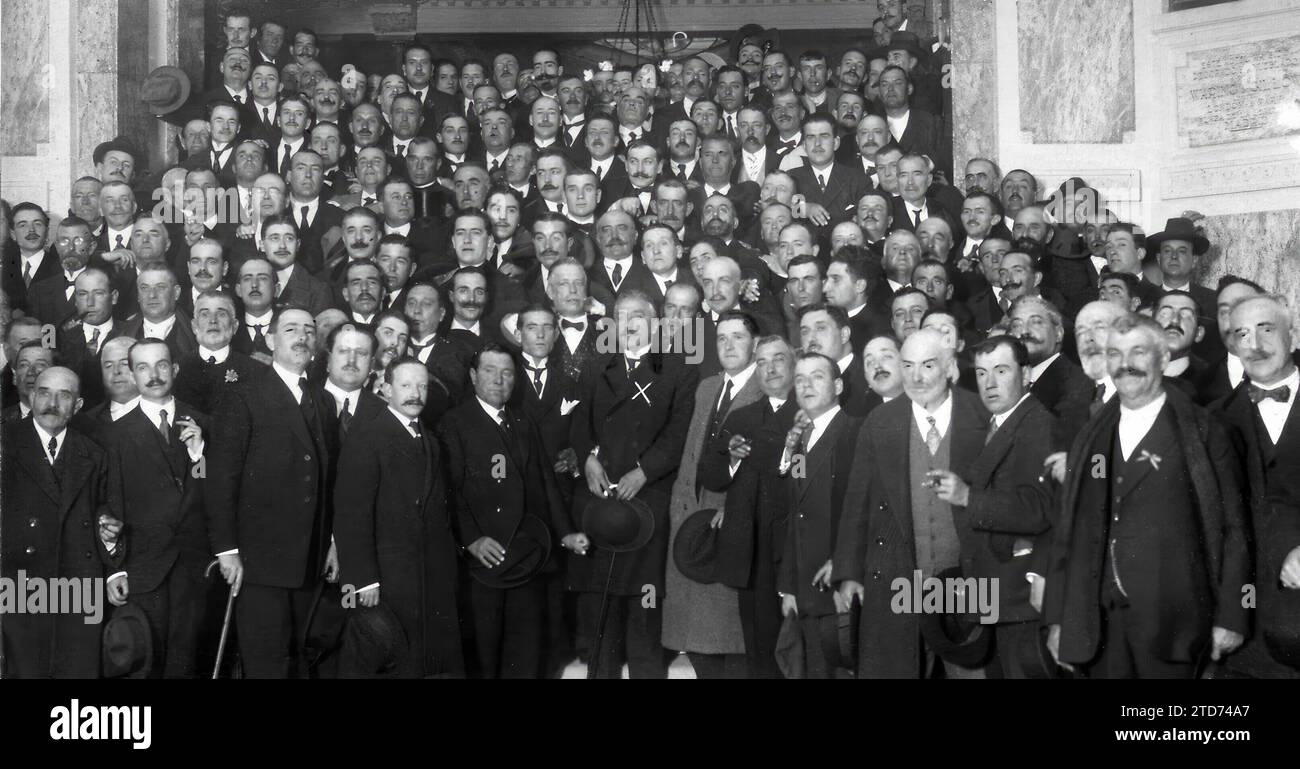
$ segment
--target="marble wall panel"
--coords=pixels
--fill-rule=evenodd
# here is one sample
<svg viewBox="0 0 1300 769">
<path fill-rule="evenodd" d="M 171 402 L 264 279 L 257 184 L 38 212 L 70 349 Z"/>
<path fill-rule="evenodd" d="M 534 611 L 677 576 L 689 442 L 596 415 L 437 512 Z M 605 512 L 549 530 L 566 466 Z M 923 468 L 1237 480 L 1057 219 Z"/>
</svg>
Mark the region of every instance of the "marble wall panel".
<svg viewBox="0 0 1300 769">
<path fill-rule="evenodd" d="M 50 92 L 53 85 L 50 62 L 49 27 L 50 20 L 48 4 L 42 0 L 4 0 L 0 12 L 0 55 L 3 59 L 0 72 L 0 155 L 17 156 L 36 156 L 40 145 L 50 141 Z"/>
<path fill-rule="evenodd" d="M 1122 143 L 1126 132 L 1135 131 L 1133 31 L 1132 0 L 1019 0 L 1018 5 L 1019 110 L 1021 130 L 1035 144 Z"/>
<path fill-rule="evenodd" d="M 986 157 L 998 163 L 998 130 L 996 5 L 995 0 L 952 0 L 952 61 L 951 82 L 953 125 L 953 146 L 954 169 L 959 183 L 966 163 L 971 157 Z"/>
<path fill-rule="evenodd" d="M 1203 258 L 1201 283 L 1213 287 L 1221 275 L 1232 273 L 1246 277 L 1261 284 L 1268 290 L 1287 296 L 1292 308 L 1300 309 L 1300 208 L 1270 211 L 1208 216 L 1199 223 L 1205 226 L 1205 234 L 1212 244 L 1211 251 Z"/>
</svg>

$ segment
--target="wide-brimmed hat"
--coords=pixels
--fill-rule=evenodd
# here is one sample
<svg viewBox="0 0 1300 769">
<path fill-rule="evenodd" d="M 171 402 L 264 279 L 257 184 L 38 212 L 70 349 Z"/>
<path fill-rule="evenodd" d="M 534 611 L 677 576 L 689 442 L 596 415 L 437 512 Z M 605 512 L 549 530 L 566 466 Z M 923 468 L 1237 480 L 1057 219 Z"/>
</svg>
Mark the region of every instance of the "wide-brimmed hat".
<svg viewBox="0 0 1300 769">
<path fill-rule="evenodd" d="M 347 610 L 343 606 L 342 593 L 337 583 L 329 583 L 320 578 L 314 594 L 313 601 L 305 622 L 303 646 L 308 665 L 316 665 L 340 648 L 347 619 Z"/>
<path fill-rule="evenodd" d="M 115 608 L 103 631 L 102 656 L 103 675 L 107 678 L 147 678 L 152 670 L 153 654 L 152 637 L 148 617 L 142 609 L 132 603 Z"/>
<path fill-rule="evenodd" d="M 115 151 L 122 152 L 131 155 L 133 159 L 140 159 L 140 154 L 136 147 L 128 140 L 122 136 L 118 136 L 111 140 L 100 143 L 95 148 L 92 154 L 92 161 L 96 165 L 101 163 L 108 152 Z"/>
<path fill-rule="evenodd" d="M 469 574 L 478 582 L 491 588 L 506 589 L 521 586 L 540 573 L 549 560 L 552 548 L 552 535 L 547 525 L 535 515 L 525 514 L 511 539 L 504 544 L 505 554 L 502 563 L 490 568 L 486 567 L 476 557 L 470 560 Z"/>
<path fill-rule="evenodd" d="M 924 57 L 925 53 L 920 44 L 919 38 L 913 33 L 905 31 L 898 31 L 891 34 L 889 43 L 886 48 L 886 52 L 897 50 L 903 50 L 908 52 L 914 57 L 918 59 Z"/>
<path fill-rule="evenodd" d="M 358 675 L 381 675 L 395 672 L 407 651 L 408 643 L 405 632 L 396 616 L 388 606 L 381 602 L 372 607 L 362 606 L 349 610 L 344 640 L 344 644 L 351 669 Z"/>
<path fill-rule="evenodd" d="M 1039 680 L 1044 679 L 1055 679 L 1065 677 L 1067 671 L 1057 665 L 1047 646 L 1047 627 L 1039 627 L 1030 632 L 1020 633 L 1015 653 L 1020 667 L 1026 678 Z"/>
<path fill-rule="evenodd" d="M 758 24 L 750 23 L 741 27 L 731 39 L 730 44 L 730 56 L 729 61 L 738 61 L 740 48 L 747 43 L 751 43 L 763 49 L 765 54 L 771 50 L 780 48 L 780 32 L 774 28 L 765 28 Z"/>
<path fill-rule="evenodd" d="M 1149 253 L 1158 253 L 1163 242 L 1170 240 L 1181 240 L 1191 242 L 1193 249 L 1193 253 L 1198 256 L 1208 251 L 1210 244 L 1208 240 L 1197 232 L 1195 224 L 1189 218 L 1175 217 L 1167 220 L 1164 230 L 1146 238 L 1146 247 Z"/>
<path fill-rule="evenodd" d="M 784 618 L 776 641 L 775 654 L 777 666 L 784 677 L 788 679 L 802 679 L 806 676 L 804 642 L 797 615 L 793 612 L 787 612 Z"/>
<path fill-rule="evenodd" d="M 688 517 L 678 529 L 673 546 L 673 559 L 680 572 L 689 579 L 702 584 L 712 584 L 723 581 L 719 575 L 725 568 L 721 561 L 730 558 L 730 549 L 720 546 L 720 530 L 712 527 L 711 523 L 717 512 L 716 508 L 700 510 Z"/>
<path fill-rule="evenodd" d="M 191 91 L 191 84 L 188 76 L 181 68 L 165 65 L 156 68 L 146 77 L 140 88 L 140 98 L 152 115 L 165 115 L 178 109 L 188 101 Z"/>
<path fill-rule="evenodd" d="M 582 529 L 596 547 L 618 553 L 629 552 L 640 549 L 652 539 L 655 529 L 654 515 L 648 504 L 638 499 L 622 500 L 611 498 L 594 498 L 584 509 L 582 516 Z"/>
<path fill-rule="evenodd" d="M 920 626 L 925 642 L 929 649 L 946 661 L 965 668 L 980 668 L 989 660 L 992 649 L 992 628 L 982 625 L 977 614 L 961 614 L 946 612 L 924 612 L 920 618 Z M 959 567 L 953 567 L 938 574 L 937 578 L 946 586 L 950 579 L 959 579 L 963 576 Z"/>
</svg>

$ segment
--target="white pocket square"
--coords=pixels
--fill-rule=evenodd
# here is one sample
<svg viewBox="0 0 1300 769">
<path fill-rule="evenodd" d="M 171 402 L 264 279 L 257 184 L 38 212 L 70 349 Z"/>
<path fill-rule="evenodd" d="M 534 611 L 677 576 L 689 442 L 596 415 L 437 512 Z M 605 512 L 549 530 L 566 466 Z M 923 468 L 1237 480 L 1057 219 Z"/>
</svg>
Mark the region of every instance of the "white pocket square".
<svg viewBox="0 0 1300 769">
<path fill-rule="evenodd" d="M 570 414 L 577 405 L 579 405 L 580 401 L 576 400 L 571 401 L 567 399 L 562 399 L 561 406 L 561 415 L 566 416 Z"/>
</svg>

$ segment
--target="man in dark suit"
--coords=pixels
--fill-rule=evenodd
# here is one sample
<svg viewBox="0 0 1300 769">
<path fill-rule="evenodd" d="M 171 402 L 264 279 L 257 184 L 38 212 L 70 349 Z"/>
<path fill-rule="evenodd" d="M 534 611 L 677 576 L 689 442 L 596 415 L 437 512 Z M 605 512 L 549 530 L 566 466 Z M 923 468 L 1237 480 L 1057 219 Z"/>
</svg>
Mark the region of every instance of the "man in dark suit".
<svg viewBox="0 0 1300 769">
<path fill-rule="evenodd" d="M 861 352 L 868 340 L 888 330 L 888 306 L 870 306 L 869 275 L 872 253 L 859 246 L 842 246 L 830 260 L 823 287 L 825 301 L 844 310 L 851 330 L 851 351 L 856 354 Z"/>
<path fill-rule="evenodd" d="M 1202 373 L 1200 380 L 1196 383 L 1198 390 L 1198 403 L 1206 406 L 1231 394 L 1245 377 L 1244 361 L 1237 353 L 1230 339 L 1230 313 L 1233 306 L 1242 299 L 1265 293 L 1263 288 L 1253 281 L 1232 274 L 1221 277 L 1217 291 L 1217 321 L 1216 326 L 1225 350 L 1224 354 L 1211 362 Z"/>
<path fill-rule="evenodd" d="M 140 397 L 139 407 L 117 421 L 106 431 L 108 460 L 107 498 L 111 515 L 128 525 L 129 541 L 123 565 L 128 604 L 139 607 L 149 619 L 149 629 L 153 639 L 153 677 L 192 678 L 198 673 L 195 661 L 206 606 L 204 570 L 209 558 L 207 529 L 200 480 L 192 470 L 203 458 L 205 416 L 172 396 L 177 368 L 165 343 L 155 338 L 139 341 L 129 350 L 129 361 Z"/>
<path fill-rule="evenodd" d="M 1201 316 L 1208 319 L 1217 318 L 1216 291 L 1195 283 L 1194 278 L 1198 271 L 1200 259 L 1210 249 L 1210 243 L 1197 229 L 1194 223 L 1186 218 L 1176 217 L 1168 220 L 1164 230 L 1146 238 L 1146 251 L 1155 253 L 1162 277 L 1160 288 L 1164 291 L 1181 289 L 1191 294 L 1200 309 Z M 1207 333 L 1205 338 L 1192 350 L 1204 359 L 1212 359 L 1221 354 L 1219 334 Z"/>
<path fill-rule="evenodd" d="M 1169 363 L 1164 373 L 1169 383 L 1179 387 L 1195 402 L 1199 397 L 1197 383 L 1203 380 L 1208 364 L 1193 352 L 1193 347 L 1201 341 L 1206 333 L 1205 324 L 1209 321 L 1201 319 L 1195 299 L 1186 291 L 1176 289 L 1166 293 L 1158 300 L 1152 317 L 1163 327 L 1171 355 Z"/>
<path fill-rule="evenodd" d="M 1094 384 L 1078 365 L 1063 355 L 1061 351 L 1066 333 L 1060 312 L 1049 302 L 1039 297 L 1025 296 L 1014 301 L 1009 312 L 1011 334 L 1024 343 L 1029 352 L 1031 392 L 1055 416 L 1060 417 L 1059 404 L 1073 392 L 1081 390 L 1092 391 Z"/>
<path fill-rule="evenodd" d="M 12 308 L 25 308 L 27 304 L 27 293 L 37 281 L 58 275 L 61 267 L 53 252 L 46 249 L 49 217 L 41 207 L 33 203 L 24 202 L 15 205 L 9 215 L 12 221 L 11 236 L 18 247 L 5 250 L 3 281 L 4 288 L 9 295 Z"/>
<path fill-rule="evenodd" d="M 181 290 L 175 275 L 168 267 L 154 263 L 142 268 L 137 278 L 137 287 L 140 298 L 140 314 L 126 323 L 122 330 L 123 335 L 139 339 L 150 337 L 163 339 L 172 351 L 175 360 L 197 349 L 197 344 L 188 318 L 178 311 L 176 306 Z"/>
<path fill-rule="evenodd" d="M 880 398 L 868 387 L 861 355 L 854 352 L 851 327 L 847 316 L 841 308 L 830 304 L 819 303 L 806 306 L 799 311 L 799 346 L 803 351 L 820 353 L 835 361 L 842 383 L 837 389 L 840 404 L 850 416 L 861 418 L 880 403 Z"/>
<path fill-rule="evenodd" d="M 421 418 L 431 430 L 449 406 L 460 401 L 468 388 L 468 367 L 471 353 L 468 349 L 449 340 L 447 336 L 439 332 L 445 313 L 442 295 L 435 287 L 427 283 L 417 283 L 406 288 L 403 310 L 410 322 L 409 353 L 429 369 L 429 397 Z M 439 411 L 438 402 L 446 402 Z"/>
<path fill-rule="evenodd" d="M 99 352 L 107 341 L 125 334 L 124 325 L 112 317 L 118 293 L 112 289 L 108 276 L 103 270 L 92 267 L 81 272 L 74 285 L 74 315 L 57 328 L 56 341 L 61 363 L 76 372 L 83 383 L 81 395 L 89 408 L 103 401 L 104 392 L 100 374 Z"/>
<path fill-rule="evenodd" d="M 407 638 L 405 652 L 397 662 L 395 677 L 413 678 L 460 673 L 464 670 L 457 604 L 456 547 L 445 502 L 447 492 L 439 469 L 441 461 L 437 442 L 424 432 L 418 417 L 423 406 L 428 373 L 417 361 L 404 357 L 387 368 L 383 388 L 389 404 L 381 413 L 352 427 L 342 449 L 334 491 L 335 531 L 342 579 L 357 590 L 357 601 L 364 607 L 386 604 L 398 618 Z"/>
<path fill-rule="evenodd" d="M 573 413 L 581 397 L 578 381 L 567 373 L 557 345 L 563 345 L 555 312 L 544 305 L 530 305 L 518 314 L 515 339 L 521 349 L 517 362 L 518 382 L 511 393 L 510 404 L 511 412 L 522 414 L 536 425 L 545 462 L 550 463 L 566 516 L 572 502 L 579 465 L 570 441 Z M 564 590 L 563 558 L 555 558 L 556 571 L 545 575 L 547 599 L 547 642 L 548 654 L 544 669 L 549 674 L 561 669 L 573 658 L 576 603 Z"/>
<path fill-rule="evenodd" d="M 54 249 L 47 253 L 47 257 L 55 259 L 62 269 L 62 273 L 35 281 L 27 288 L 27 313 L 55 326 L 61 324 L 74 312 L 73 295 L 74 282 L 92 261 L 94 242 L 88 223 L 78 217 L 70 216 L 61 221 L 56 229 Z M 96 260 L 97 266 L 108 267 L 102 260 Z"/>
<path fill-rule="evenodd" d="M 892 228 L 916 232 L 920 223 L 932 217 L 944 219 L 949 226 L 950 240 L 952 232 L 962 231 L 957 223 L 960 212 L 950 210 L 935 194 L 936 186 L 933 182 L 933 162 L 925 156 L 915 153 L 906 153 L 897 161 L 897 182 L 899 194 L 893 199 Z M 947 253 L 941 255 L 946 261 Z"/>
<path fill-rule="evenodd" d="M 304 307 L 315 316 L 335 304 L 333 293 L 327 283 L 312 274 L 298 262 L 298 255 L 306 244 L 300 240 L 300 229 L 289 215 L 275 215 L 261 221 L 261 242 L 263 254 L 276 270 L 276 302 L 282 304 L 292 304 Z"/>
<path fill-rule="evenodd" d="M 107 429 L 115 422 L 136 409 L 140 397 L 131 372 L 128 356 L 129 350 L 137 341 L 129 337 L 117 336 L 102 345 L 99 357 L 99 367 L 95 374 L 106 397 L 98 405 L 80 410 L 72 419 L 71 426 L 102 447 L 107 447 Z"/>
<path fill-rule="evenodd" d="M 984 334 L 1001 320 L 1010 305 L 1010 296 L 1003 300 L 1000 271 L 1001 258 L 1012 248 L 1010 242 L 1002 238 L 987 237 L 980 244 L 977 250 L 981 271 L 985 281 L 964 302 L 972 318 L 973 329 Z"/>
<path fill-rule="evenodd" d="M 806 200 L 807 217 L 817 228 L 815 234 L 821 239 L 827 238 L 830 226 L 852 218 L 860 198 L 872 187 L 860 166 L 835 162 L 834 154 L 839 142 L 836 132 L 834 119 L 828 115 L 814 114 L 803 121 L 803 147 L 807 154 L 808 163 L 788 171 Z"/>
<path fill-rule="evenodd" d="M 117 575 L 126 546 L 118 539 L 123 525 L 108 514 L 106 495 L 107 463 L 102 449 L 68 424 L 80 405 L 77 374 L 64 367 L 50 367 L 37 376 L 30 417 L 8 422 L 3 426 L 4 453 L 0 457 L 0 491 L 4 500 L 0 523 L 6 533 L 0 553 L 0 575 L 15 585 L 23 572 L 29 578 L 72 580 L 90 592 L 89 581 Z M 102 617 L 91 614 L 104 608 L 97 603 L 82 613 L 65 606 L 59 612 L 6 614 L 0 629 L 5 650 L 4 676 L 15 678 L 94 678 L 100 676 Z M 122 578 L 108 579 L 107 597 L 116 606 L 125 598 Z"/>
<path fill-rule="evenodd" d="M 312 150 L 299 150 L 290 161 L 290 171 L 288 179 L 290 194 L 287 204 L 287 212 L 298 225 L 301 245 L 296 261 L 314 275 L 320 275 L 325 263 L 325 252 L 324 239 L 331 231 L 342 227 L 345 212 L 336 206 L 326 205 L 321 196 L 323 173 L 323 162 L 321 155 Z"/>
<path fill-rule="evenodd" d="M 581 385 L 592 373 L 591 362 L 598 358 L 597 341 L 606 321 L 599 316 L 589 313 L 588 278 L 580 263 L 570 257 L 555 262 L 546 283 L 547 298 L 556 312 L 560 335 L 556 350 L 565 374 Z"/>
<path fill-rule="evenodd" d="M 657 595 L 662 594 L 669 532 L 668 501 L 690 422 L 691 404 L 700 374 L 679 354 L 651 350 L 651 324 L 656 316 L 651 302 L 643 293 L 628 292 L 616 302 L 613 315 L 618 352 L 600 354 L 592 363 L 592 372 L 573 417 L 571 440 L 587 483 L 576 488 L 573 508 L 574 520 L 581 521 L 583 511 L 595 498 L 616 495 L 622 499 L 640 499 L 650 507 L 655 519 L 655 534 L 647 545 L 636 552 L 623 554 L 614 562 L 609 611 L 600 656 L 592 659 L 600 677 L 617 678 L 625 657 L 633 678 L 664 678 L 668 670 L 660 641 L 660 602 L 643 602 L 647 585 Z M 610 570 L 612 553 L 578 547 L 568 562 L 570 588 L 579 592 L 580 633 L 589 643 L 595 636 L 598 610 Z"/>
<path fill-rule="evenodd" d="M 965 478 L 984 445 L 989 416 L 977 396 L 952 386 L 957 374 L 953 353 L 936 330 L 920 329 L 906 338 L 901 352 L 906 399 L 899 398 L 874 410 L 860 429 L 854 459 L 856 467 L 865 469 L 849 478 L 836 540 L 831 579 L 839 583 L 841 605 L 850 608 L 855 599 L 861 602 L 858 677 L 930 677 L 942 667 L 947 678 L 984 678 L 984 669 L 968 669 L 938 657 L 930 643 L 924 641 L 916 614 L 893 611 L 894 581 L 930 577 L 961 564 L 962 550 L 957 521 L 968 513 L 964 506 L 939 498 L 943 482 L 935 471 L 947 470 Z"/>
<path fill-rule="evenodd" d="M 239 268 L 235 291 L 243 307 L 243 316 L 238 320 L 231 344 L 231 350 L 247 356 L 259 355 L 270 357 L 270 349 L 265 341 L 273 316 L 273 303 L 275 298 L 277 274 L 269 260 L 262 256 L 248 258 Z"/>
<path fill-rule="evenodd" d="M 233 298 L 228 293 L 208 291 L 200 294 L 191 326 L 197 342 L 197 349 L 178 360 L 179 370 L 176 376 L 175 393 L 182 403 L 190 404 L 201 413 L 210 414 L 224 395 L 241 381 L 254 377 L 261 365 L 246 355 L 232 349 L 232 342 L 238 326 L 237 311 Z"/>
<path fill-rule="evenodd" d="M 489 678 L 537 678 L 543 671 L 547 606 L 546 579 L 539 573 L 512 587 L 497 586 L 473 573 L 479 567 L 486 570 L 501 566 L 526 516 L 535 517 L 554 531 L 547 534 L 570 544 L 577 542 L 554 480 L 553 465 L 543 448 L 534 422 L 506 407 L 515 383 L 515 362 L 505 348 L 488 343 L 476 355 L 470 371 L 476 397 L 465 401 L 444 415 L 437 432 L 446 457 L 457 538 L 471 558 L 470 603 L 472 607 L 480 675 Z"/>
<path fill-rule="evenodd" d="M 616 298 L 629 290 L 652 291 L 654 287 L 654 279 L 645 264 L 634 257 L 637 234 L 635 222 L 628 213 L 619 208 L 606 211 L 596 222 L 595 239 L 602 260 L 588 270 L 589 292 L 607 307 L 612 306 Z"/>
<path fill-rule="evenodd" d="M 836 678 L 835 659 L 829 649 L 839 650 L 836 616 L 841 608 L 838 595 L 832 591 L 832 558 L 843 511 L 844 495 L 853 467 L 855 447 L 862 420 L 843 411 L 839 404 L 843 380 L 835 362 L 820 352 L 800 352 L 797 357 L 794 393 L 801 410 L 785 440 L 777 471 L 785 478 L 789 523 L 777 576 L 782 615 L 797 617 L 804 647 L 805 677 L 816 679 Z"/>
<path fill-rule="evenodd" d="M 732 201 L 736 222 L 736 229 L 743 232 L 750 227 L 756 214 L 755 205 L 760 197 L 760 186 L 754 181 L 735 181 L 736 158 L 734 145 L 721 134 L 702 139 L 699 160 L 699 167 L 702 177 L 700 186 L 691 191 L 691 198 L 698 222 L 703 230 L 705 201 L 714 194 L 724 195 Z"/>
<path fill-rule="evenodd" d="M 945 147 L 941 120 L 934 113 L 912 105 L 913 85 L 911 76 L 901 67 L 889 66 L 879 76 L 880 99 L 893 139 L 903 150 L 905 154 L 925 155 L 933 161 L 936 169 L 942 171 L 946 178 L 951 179 L 951 149 Z"/>
<path fill-rule="evenodd" d="M 679 283 L 697 283 L 688 262 L 683 259 L 683 249 L 674 231 L 667 225 L 656 223 L 645 228 L 641 237 L 641 261 L 651 273 L 651 280 L 642 282 L 641 289 L 646 291 L 661 313 L 668 288 Z"/>
<path fill-rule="evenodd" d="M 1059 663 L 1086 668 L 1091 676 L 1106 678 L 1195 678 L 1208 657 L 1217 661 L 1241 645 L 1249 623 L 1241 592 L 1252 579 L 1246 524 L 1227 429 L 1176 389 L 1166 389 L 1161 373 L 1170 356 L 1160 326 L 1147 317 L 1132 315 L 1118 319 L 1107 341 L 1108 366 L 1119 393 L 1084 427 L 1071 448 L 1047 576 L 1044 618 L 1049 627 L 1048 647 Z"/>
<path fill-rule="evenodd" d="M 40 343 L 43 333 L 43 324 L 37 319 L 26 316 L 11 319 L 4 333 L 3 344 L 5 364 L 0 371 L 0 403 L 5 409 L 19 402 L 18 386 L 15 376 L 15 368 L 19 351 L 29 342 Z"/>
<path fill-rule="evenodd" d="M 1054 516 L 1053 489 L 1044 479 L 1043 458 L 1051 453 L 1055 419 L 1028 391 L 1028 354 L 1023 344 L 1008 335 L 997 335 L 979 343 L 971 350 L 980 397 L 990 416 L 984 448 L 962 476 L 947 470 L 939 472 L 939 499 L 965 508 L 966 514 L 957 519 L 963 577 L 981 579 L 997 585 L 995 645 L 1004 678 L 1026 678 L 1018 653 L 1023 644 L 1038 644 L 1043 578 L 1051 539 L 1049 529 Z"/>
<path fill-rule="evenodd" d="M 285 678 L 302 673 L 302 645 L 315 586 L 325 570 L 335 577 L 338 563 L 326 563 L 331 522 L 324 517 L 328 458 L 326 435 L 335 428 L 333 413 L 321 408 L 306 380 L 305 371 L 315 349 L 315 321 L 309 313 L 301 308 L 283 307 L 275 314 L 267 338 L 273 357 L 272 365 L 230 393 L 215 409 L 208 458 L 208 474 L 205 493 L 211 543 L 226 580 L 239 595 L 236 624 L 246 677 L 257 678 Z"/>
<path fill-rule="evenodd" d="M 1294 653 L 1300 634 L 1300 465 L 1300 412 L 1294 405 L 1300 386 L 1300 376 L 1292 356 L 1294 315 L 1281 300 L 1267 296 L 1247 296 L 1234 304 L 1223 324 L 1249 375 L 1227 396 L 1210 407 L 1226 419 L 1237 456 L 1244 466 L 1245 493 L 1253 532 L 1257 600 L 1256 633 L 1227 663 L 1234 671 L 1257 677 L 1300 679 L 1300 666 Z"/>
<path fill-rule="evenodd" d="M 216 175 L 218 183 L 223 187 L 230 187 L 236 184 L 234 172 L 234 155 L 235 143 L 239 135 L 242 117 L 242 107 L 232 101 L 212 101 L 207 108 L 208 121 L 212 128 L 210 145 L 206 151 L 192 155 L 181 165 L 190 171 L 207 170 Z"/>
</svg>

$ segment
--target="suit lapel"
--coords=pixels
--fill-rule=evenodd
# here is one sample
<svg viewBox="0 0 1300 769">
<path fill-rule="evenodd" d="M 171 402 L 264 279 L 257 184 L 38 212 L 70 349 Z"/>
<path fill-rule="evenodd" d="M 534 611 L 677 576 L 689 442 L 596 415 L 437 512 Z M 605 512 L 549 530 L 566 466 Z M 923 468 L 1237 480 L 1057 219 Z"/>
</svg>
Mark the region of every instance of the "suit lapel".
<svg viewBox="0 0 1300 769">
<path fill-rule="evenodd" d="M 19 446 L 13 447 L 15 457 L 45 494 L 56 504 L 60 504 L 61 500 L 60 488 L 54 477 L 53 471 L 45 457 L 44 448 L 40 444 L 34 421 L 27 428 L 17 431 L 20 442 Z"/>
<path fill-rule="evenodd" d="M 820 477 L 833 464 L 829 458 L 839 434 L 848 418 L 847 413 L 841 409 L 832 419 L 825 430 L 816 443 L 805 457 L 805 477 L 800 486 L 800 500 L 806 494 L 808 490 L 814 487 Z"/>
<path fill-rule="evenodd" d="M 61 451 L 58 461 L 61 469 L 60 521 L 66 516 L 89 477 L 89 464 L 84 447 L 81 442 L 72 437 L 73 433 L 69 431 L 65 435 L 65 445 Z"/>
<path fill-rule="evenodd" d="M 293 394 L 288 387 L 273 369 L 267 374 L 269 381 L 268 385 L 272 399 L 280 402 L 280 411 L 285 414 L 284 418 L 288 423 L 291 430 L 304 446 L 320 449 L 307 424 L 298 402 L 294 399 Z"/>
</svg>

